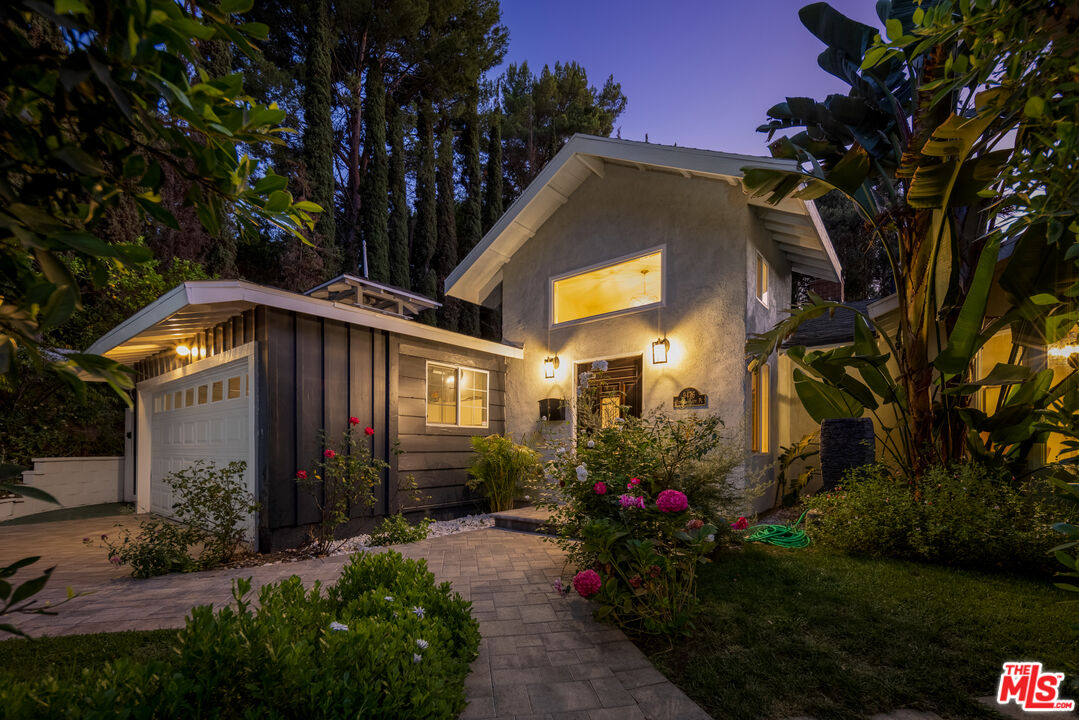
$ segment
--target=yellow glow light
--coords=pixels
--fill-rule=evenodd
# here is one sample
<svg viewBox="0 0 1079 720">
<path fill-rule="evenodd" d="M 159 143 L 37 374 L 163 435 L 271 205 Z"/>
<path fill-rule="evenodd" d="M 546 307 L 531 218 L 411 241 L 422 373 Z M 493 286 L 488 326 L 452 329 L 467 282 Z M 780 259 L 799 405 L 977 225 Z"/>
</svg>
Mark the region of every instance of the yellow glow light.
<svg viewBox="0 0 1079 720">
<path fill-rule="evenodd" d="M 190 356 L 191 350 L 186 345 L 180 344 L 175 349 L 176 353 L 182 357 Z"/>
</svg>

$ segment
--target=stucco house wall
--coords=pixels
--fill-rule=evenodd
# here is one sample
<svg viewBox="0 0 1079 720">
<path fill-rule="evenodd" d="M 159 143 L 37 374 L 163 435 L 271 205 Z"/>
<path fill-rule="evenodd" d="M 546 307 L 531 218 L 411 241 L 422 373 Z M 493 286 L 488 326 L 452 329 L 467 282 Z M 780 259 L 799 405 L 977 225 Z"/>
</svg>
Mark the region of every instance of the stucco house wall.
<svg viewBox="0 0 1079 720">
<path fill-rule="evenodd" d="M 608 165 L 604 178 L 588 178 L 569 199 L 503 267 L 503 339 L 524 348 L 524 360 L 509 360 L 506 397 L 507 430 L 520 439 L 542 428 L 537 401 L 550 397 L 564 398 L 572 408 L 576 398 L 575 364 L 600 359 L 642 355 L 643 409 L 663 407 L 670 411 L 675 394 L 689 385 L 709 395 L 708 412 L 718 413 L 733 434 L 741 432 L 746 406 L 740 389 L 744 382 L 743 344 L 746 334 L 746 235 L 754 221 L 740 189 L 724 181 L 693 178 Z M 665 307 L 554 328 L 549 329 L 550 277 L 661 246 L 665 248 Z M 652 364 L 651 342 L 663 333 L 671 341 L 670 358 L 666 364 Z M 558 355 L 560 364 L 553 381 L 543 378 L 543 360 L 549 353 Z M 777 279 L 776 293 L 783 292 Z M 559 431 L 568 432 L 569 422 Z"/>
</svg>

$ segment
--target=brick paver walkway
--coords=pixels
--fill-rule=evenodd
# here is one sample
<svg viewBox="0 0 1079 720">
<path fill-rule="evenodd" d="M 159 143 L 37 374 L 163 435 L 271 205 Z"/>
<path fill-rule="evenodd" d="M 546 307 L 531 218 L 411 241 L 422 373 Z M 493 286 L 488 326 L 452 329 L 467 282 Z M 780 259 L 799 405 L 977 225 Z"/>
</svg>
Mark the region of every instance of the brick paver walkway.
<svg viewBox="0 0 1079 720">
<path fill-rule="evenodd" d="M 560 598 L 550 585 L 562 570 L 564 556 L 558 548 L 536 536 L 489 528 L 397 547 L 407 557 L 426 558 L 431 571 L 473 602 L 473 613 L 480 622 L 482 639 L 479 653 L 467 682 L 469 702 L 463 720 L 494 718 L 538 718 L 566 720 L 708 719 L 708 715 L 661 675 L 619 630 L 592 621 L 589 603 L 577 597 Z M 296 574 L 307 583 L 335 581 L 347 557 L 153 578 L 135 582 L 107 565 L 103 551 L 83 548 L 81 538 L 109 531 L 117 520 L 132 522 L 131 516 L 5 528 L 0 525 L 0 564 L 33 552 L 59 568 L 42 597 L 61 599 L 66 585 L 93 593 L 66 604 L 57 617 L 33 616 L 18 620 L 21 627 L 34 635 L 69 634 L 183 626 L 186 613 L 194 605 L 211 603 L 218 607 L 229 603 L 232 579 L 252 576 L 255 587 Z"/>
</svg>

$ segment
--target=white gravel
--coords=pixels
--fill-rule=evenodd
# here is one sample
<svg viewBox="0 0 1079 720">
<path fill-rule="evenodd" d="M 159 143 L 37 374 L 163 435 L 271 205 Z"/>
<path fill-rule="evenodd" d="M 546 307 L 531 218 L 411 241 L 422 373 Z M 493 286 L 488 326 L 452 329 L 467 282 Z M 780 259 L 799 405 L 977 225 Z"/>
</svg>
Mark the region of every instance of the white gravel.
<svg viewBox="0 0 1079 720">
<path fill-rule="evenodd" d="M 480 514 L 476 515 L 469 515 L 459 518 L 432 522 L 428 529 L 428 538 L 451 535 L 494 526 L 494 518 L 489 514 Z M 378 546 L 369 545 L 369 535 L 363 534 L 342 540 L 331 555 L 347 554 Z"/>
</svg>

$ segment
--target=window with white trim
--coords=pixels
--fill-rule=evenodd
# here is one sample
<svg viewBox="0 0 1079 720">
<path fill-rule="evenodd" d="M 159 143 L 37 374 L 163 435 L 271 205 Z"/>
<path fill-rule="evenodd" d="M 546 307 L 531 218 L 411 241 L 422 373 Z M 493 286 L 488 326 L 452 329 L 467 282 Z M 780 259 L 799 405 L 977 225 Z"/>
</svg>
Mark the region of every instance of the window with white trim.
<svg viewBox="0 0 1079 720">
<path fill-rule="evenodd" d="M 770 418 L 771 402 L 770 373 L 769 366 L 765 365 L 751 372 L 751 448 L 754 453 L 770 453 Z"/>
<path fill-rule="evenodd" d="M 550 284 L 551 300 L 551 324 L 555 325 L 632 312 L 659 306 L 664 298 L 663 247 L 640 254 L 580 270 L 552 279 Z"/>
<path fill-rule="evenodd" d="M 426 372 L 426 421 L 428 425 L 471 427 L 487 427 L 489 420 L 489 372 L 472 368 L 428 362 Z"/>
<path fill-rule="evenodd" d="M 768 306 L 769 278 L 769 267 L 763 256 L 758 253 L 756 257 L 755 288 L 756 298 L 764 305 Z"/>
</svg>

